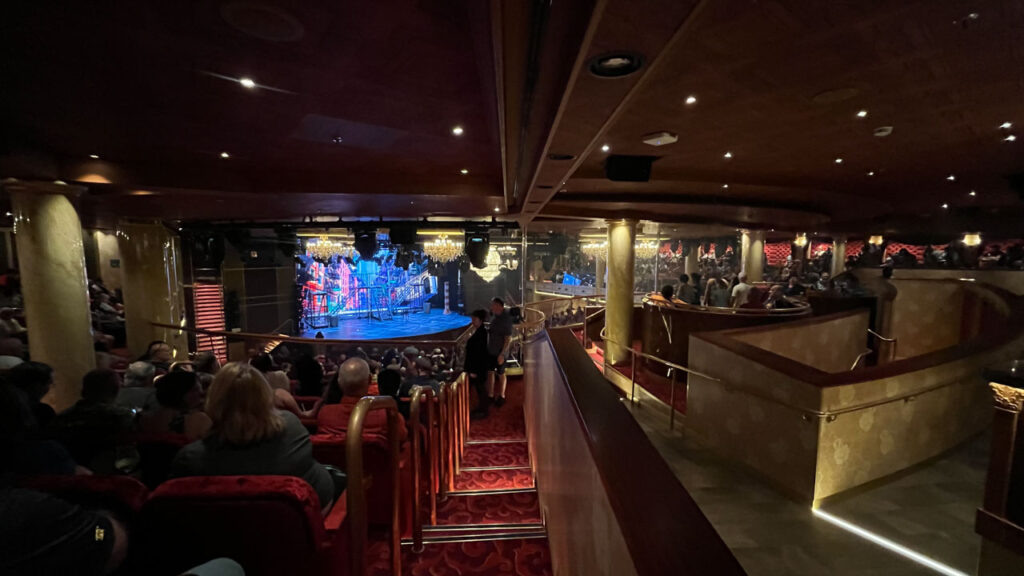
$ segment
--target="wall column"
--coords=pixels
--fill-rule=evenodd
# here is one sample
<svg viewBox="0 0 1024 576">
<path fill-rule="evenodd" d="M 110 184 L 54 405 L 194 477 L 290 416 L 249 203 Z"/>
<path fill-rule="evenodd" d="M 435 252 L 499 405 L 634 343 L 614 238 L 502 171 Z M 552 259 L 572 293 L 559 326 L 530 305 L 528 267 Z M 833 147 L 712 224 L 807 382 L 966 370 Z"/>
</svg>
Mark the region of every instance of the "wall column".
<svg viewBox="0 0 1024 576">
<path fill-rule="evenodd" d="M 632 346 L 633 297 L 635 257 L 634 248 L 637 220 L 608 220 L 607 261 L 607 271 L 608 275 L 605 320 L 608 337 L 627 346 Z M 608 343 L 605 352 L 606 362 L 614 365 L 630 361 L 629 351 L 620 346 Z"/>
<path fill-rule="evenodd" d="M 748 282 L 761 282 L 763 278 L 764 246 L 765 238 L 765 234 L 763 230 L 742 230 L 741 235 L 742 271 L 746 273 Z"/>
<path fill-rule="evenodd" d="M 688 253 L 684 258 L 684 273 L 692 277 L 692 275 L 699 272 L 699 265 L 698 244 L 694 243 L 690 248 Z"/>
<path fill-rule="evenodd" d="M 118 244 L 122 258 L 124 306 L 128 348 L 136 356 L 145 353 L 149 342 L 162 339 L 171 345 L 174 360 L 188 360 L 187 339 L 185 333 L 175 329 L 153 327 L 150 322 L 181 325 L 185 314 L 179 238 L 158 221 L 141 222 L 121 222 L 118 227 Z"/>
<path fill-rule="evenodd" d="M 606 290 L 605 282 L 606 262 L 606 256 L 598 255 L 595 259 L 595 288 L 598 295 L 604 294 Z"/>
<path fill-rule="evenodd" d="M 82 376 L 96 367 L 86 274 L 82 230 L 76 210 L 66 195 L 79 195 L 83 188 L 47 183 L 24 182 L 11 179 L 4 182 L 4 187 L 11 197 L 17 248 L 31 356 L 33 360 L 48 364 L 54 368 L 54 385 L 46 399 L 58 412 L 74 404 L 80 396 Z"/>
<path fill-rule="evenodd" d="M 847 240 L 846 236 L 838 236 L 834 237 L 832 249 L 833 255 L 830 274 L 834 277 L 844 272 L 845 268 L 846 252 Z"/>
</svg>

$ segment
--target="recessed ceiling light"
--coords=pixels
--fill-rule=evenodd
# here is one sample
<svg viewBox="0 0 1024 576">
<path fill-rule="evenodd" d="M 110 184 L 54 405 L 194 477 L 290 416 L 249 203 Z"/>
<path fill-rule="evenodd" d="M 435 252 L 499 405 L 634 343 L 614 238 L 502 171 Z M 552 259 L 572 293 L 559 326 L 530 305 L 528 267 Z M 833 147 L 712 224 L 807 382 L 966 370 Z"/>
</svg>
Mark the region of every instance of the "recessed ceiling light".
<svg viewBox="0 0 1024 576">
<path fill-rule="evenodd" d="M 246 77 L 239 78 L 239 83 L 244 87 L 248 89 L 252 89 L 257 86 L 254 80 L 250 78 Z"/>
<path fill-rule="evenodd" d="M 5 216 L 10 217 L 13 215 L 11 211 L 10 213 L 9 211 L 5 213 Z"/>
<path fill-rule="evenodd" d="M 685 103 L 688 105 L 692 105 L 696 103 L 698 99 L 693 95 L 691 95 L 686 98 Z"/>
<path fill-rule="evenodd" d="M 729 151 L 728 151 L 722 156 L 726 159 L 730 159 L 733 158 L 733 154 Z"/>
<path fill-rule="evenodd" d="M 499 207 L 495 207 L 494 210 L 494 212 L 500 212 L 500 208 Z"/>
<path fill-rule="evenodd" d="M 976 192 L 975 190 L 971 190 L 969 193 L 969 196 L 974 197 L 976 196 Z"/>
<path fill-rule="evenodd" d="M 230 154 L 229 153 L 225 151 L 220 153 L 220 157 L 223 159 L 227 159 L 230 158 Z"/>
<path fill-rule="evenodd" d="M 92 159 L 99 159 L 99 156 L 95 154 L 91 154 L 88 156 Z"/>
<path fill-rule="evenodd" d="M 468 169 L 461 169 L 460 172 L 462 175 L 466 175 L 469 173 Z"/>
<path fill-rule="evenodd" d="M 615 52 L 597 56 L 590 60 L 589 65 L 590 72 L 598 77 L 613 78 L 622 77 L 631 74 L 639 69 L 643 66 L 643 58 L 638 54 L 627 52 Z"/>
<path fill-rule="evenodd" d="M 1012 142 L 1016 140 L 1016 136 L 1012 134 L 1003 139 L 1005 140 L 1003 141 Z"/>
<path fill-rule="evenodd" d="M 867 176 L 874 176 L 875 174 L 875 172 L 873 171 L 869 171 L 868 173 L 867 171 Z"/>
<path fill-rule="evenodd" d="M 722 187 L 724 189 L 728 189 L 729 187 L 729 185 L 727 184 L 723 184 Z"/>
<path fill-rule="evenodd" d="M 340 136 L 334 136 L 331 141 L 336 144 L 342 144 L 344 139 Z"/>
<path fill-rule="evenodd" d="M 843 159 L 841 158 L 835 158 L 834 162 L 837 164 L 841 164 L 843 161 Z"/>
<path fill-rule="evenodd" d="M 1012 128 L 1012 123 L 1010 122 L 1004 122 L 998 127 L 1001 129 L 1008 129 Z"/>
<path fill-rule="evenodd" d="M 948 203 L 943 203 L 941 206 L 942 209 L 948 209 L 949 207 Z"/>
<path fill-rule="evenodd" d="M 956 179 L 955 175 L 951 174 L 946 177 L 946 179 L 949 181 L 955 181 Z"/>
<path fill-rule="evenodd" d="M 865 110 L 861 110 L 857 112 L 856 116 L 859 118 L 863 118 L 867 117 L 869 111 Z"/>
<path fill-rule="evenodd" d="M 601 151 L 604 152 L 608 152 L 612 149 L 611 148 L 608 144 L 604 144 L 603 146 L 602 144 Z"/>
<path fill-rule="evenodd" d="M 464 130 L 461 126 L 457 125 L 451 129 L 452 134 L 457 136 L 461 136 L 464 132 Z"/>
</svg>

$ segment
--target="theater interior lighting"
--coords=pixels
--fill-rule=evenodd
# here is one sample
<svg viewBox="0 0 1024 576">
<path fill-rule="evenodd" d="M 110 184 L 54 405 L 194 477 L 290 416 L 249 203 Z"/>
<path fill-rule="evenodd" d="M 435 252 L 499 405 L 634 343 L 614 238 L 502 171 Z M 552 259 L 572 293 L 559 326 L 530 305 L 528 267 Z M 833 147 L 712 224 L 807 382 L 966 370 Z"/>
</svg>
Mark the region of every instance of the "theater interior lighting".
<svg viewBox="0 0 1024 576">
<path fill-rule="evenodd" d="M 1004 138 L 1004 141 L 1011 142 L 1015 141 L 1016 140 L 1016 136 L 1011 134 Z"/>
<path fill-rule="evenodd" d="M 248 89 L 254 89 L 257 85 L 253 79 L 247 77 L 243 77 L 239 79 L 239 83 L 244 87 Z"/>
<path fill-rule="evenodd" d="M 861 110 L 857 112 L 856 116 L 859 118 L 863 118 L 867 117 L 869 111 L 865 110 Z"/>
<path fill-rule="evenodd" d="M 468 169 L 461 169 L 460 172 L 463 175 L 468 175 L 469 172 Z"/>
<path fill-rule="evenodd" d="M 998 127 L 1001 129 L 1007 130 L 1013 127 L 1011 122 L 1004 122 Z"/>
<path fill-rule="evenodd" d="M 608 144 L 604 144 L 603 146 L 602 144 L 601 151 L 604 152 L 608 152 L 612 149 L 611 148 Z"/>
<path fill-rule="evenodd" d="M 225 151 L 220 153 L 220 157 L 223 159 L 227 159 L 230 158 L 230 154 L 229 153 Z"/>
<path fill-rule="evenodd" d="M 807 237 L 806 233 L 801 233 L 796 236 L 793 243 L 799 247 L 803 247 L 807 245 Z"/>
<path fill-rule="evenodd" d="M 969 193 L 969 196 L 974 197 L 976 196 L 976 192 L 975 190 L 971 190 Z"/>
<path fill-rule="evenodd" d="M 982 241 L 980 234 L 974 233 L 964 234 L 962 241 L 964 245 L 971 247 L 975 247 L 980 245 Z"/>
<path fill-rule="evenodd" d="M 452 134 L 456 136 L 460 136 L 463 135 L 464 131 L 463 127 L 456 125 L 451 130 Z"/>
<path fill-rule="evenodd" d="M 91 154 L 88 156 L 92 159 L 99 159 L 99 156 L 96 154 Z"/>
<path fill-rule="evenodd" d="M 879 235 L 873 235 L 869 237 L 868 242 L 870 244 L 878 246 L 882 245 L 884 242 L 883 236 Z"/>
<path fill-rule="evenodd" d="M 874 533 L 819 509 L 812 509 L 812 513 L 817 517 L 837 527 L 867 540 L 901 556 L 947 576 L 968 576 L 967 574 L 919 553 L 880 535 Z"/>
<path fill-rule="evenodd" d="M 841 164 L 843 161 L 843 159 L 841 158 L 837 158 L 833 161 L 837 164 Z"/>
<path fill-rule="evenodd" d="M 697 99 L 694 95 L 690 95 L 686 98 L 685 103 L 688 105 L 692 105 L 696 103 Z"/>
<path fill-rule="evenodd" d="M 868 171 L 867 174 L 869 176 L 874 176 L 875 174 L 875 172 L 873 171 Z"/>
<path fill-rule="evenodd" d="M 942 209 L 948 209 L 949 207 L 948 203 L 943 203 L 941 206 Z"/>
<path fill-rule="evenodd" d="M 956 176 L 952 174 L 951 174 L 946 177 L 946 179 L 949 181 L 954 181 L 956 180 Z"/>
<path fill-rule="evenodd" d="M 729 185 L 727 184 L 723 184 L 722 187 L 724 189 L 728 189 L 729 187 Z"/>
<path fill-rule="evenodd" d="M 723 156 L 725 159 L 729 159 L 733 158 L 733 153 L 732 155 L 731 151 L 727 151 Z"/>
</svg>

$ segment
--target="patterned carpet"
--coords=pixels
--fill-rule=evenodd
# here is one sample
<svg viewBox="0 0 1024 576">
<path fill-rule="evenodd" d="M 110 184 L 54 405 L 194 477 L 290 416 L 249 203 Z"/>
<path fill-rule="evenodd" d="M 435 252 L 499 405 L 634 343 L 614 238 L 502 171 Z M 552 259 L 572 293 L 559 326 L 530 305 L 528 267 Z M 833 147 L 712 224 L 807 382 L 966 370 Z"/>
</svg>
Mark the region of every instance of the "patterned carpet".
<svg viewBox="0 0 1024 576">
<path fill-rule="evenodd" d="M 521 379 L 509 379 L 506 405 L 499 409 L 492 409 L 488 418 L 472 422 L 462 466 L 466 468 L 456 478 L 455 489 L 446 500 L 438 503 L 437 526 L 424 528 L 424 551 L 418 554 L 412 552 L 412 545 L 402 545 L 403 576 L 550 576 L 552 572 L 548 541 L 543 535 L 542 517 L 530 463 L 523 411 L 523 383 Z M 368 554 L 369 576 L 383 576 L 390 574 L 388 549 L 382 534 L 374 539 Z M 467 490 L 494 492 L 486 494 L 467 494 Z"/>
</svg>

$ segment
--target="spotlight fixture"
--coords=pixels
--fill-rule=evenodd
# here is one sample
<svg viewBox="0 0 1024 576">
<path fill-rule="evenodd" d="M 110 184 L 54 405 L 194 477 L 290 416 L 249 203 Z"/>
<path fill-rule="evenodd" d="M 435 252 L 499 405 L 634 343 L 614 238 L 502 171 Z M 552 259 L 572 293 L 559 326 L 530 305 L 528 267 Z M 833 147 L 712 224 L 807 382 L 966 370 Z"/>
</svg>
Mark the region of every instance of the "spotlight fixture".
<svg viewBox="0 0 1024 576">
<path fill-rule="evenodd" d="M 342 144 L 343 142 L 343 138 L 339 135 L 335 135 L 331 140 L 332 143 L 337 144 Z"/>
<path fill-rule="evenodd" d="M 1001 129 L 1007 130 L 1013 127 L 1011 122 L 1004 122 L 998 127 Z"/>
<path fill-rule="evenodd" d="M 463 135 L 464 131 L 463 127 L 456 125 L 451 130 L 452 134 L 456 136 L 460 136 Z"/>
<path fill-rule="evenodd" d="M 227 159 L 230 158 L 230 154 L 227 152 L 225 151 L 220 153 L 220 157 L 223 159 Z"/>
<path fill-rule="evenodd" d="M 969 193 L 969 196 L 974 197 L 976 196 L 976 192 L 975 190 L 971 190 Z"/>
<path fill-rule="evenodd" d="M 875 172 L 873 171 L 868 171 L 867 174 L 867 176 L 874 176 L 875 174 Z"/>
<path fill-rule="evenodd" d="M 463 175 L 468 175 L 469 172 L 468 169 L 461 169 L 460 172 Z"/>
<path fill-rule="evenodd" d="M 489 232 L 467 232 L 465 235 L 465 253 L 471 265 L 475 268 L 482 269 L 487 267 L 487 257 L 490 250 L 489 237 Z"/>
<path fill-rule="evenodd" d="M 91 154 L 88 156 L 92 159 L 99 159 L 99 156 L 96 154 Z"/>
<path fill-rule="evenodd" d="M 604 152 L 608 153 L 611 149 L 611 148 L 608 144 L 604 144 L 603 146 L 602 144 L 601 151 Z"/>
<path fill-rule="evenodd" d="M 696 103 L 698 99 L 693 95 L 691 95 L 686 98 L 685 103 L 687 105 L 692 105 Z"/>
<path fill-rule="evenodd" d="M 500 207 L 494 207 L 493 211 L 497 213 L 498 212 L 500 212 Z"/>
<path fill-rule="evenodd" d="M 723 184 L 722 187 L 723 189 L 727 189 L 729 188 L 729 184 Z"/>
<path fill-rule="evenodd" d="M 590 60 L 588 67 L 591 73 L 598 77 L 607 78 L 620 78 L 631 74 L 640 69 L 643 65 L 643 58 L 638 54 L 623 51 L 603 54 L 595 57 Z"/>
<path fill-rule="evenodd" d="M 353 230 L 354 239 L 353 246 L 363 260 L 368 260 L 374 257 L 378 249 L 377 230 L 373 228 L 365 228 Z"/>
<path fill-rule="evenodd" d="M 243 77 L 239 79 L 239 83 L 244 87 L 248 89 L 254 89 L 257 85 L 253 79 L 247 77 Z"/>
<path fill-rule="evenodd" d="M 1011 142 L 1015 141 L 1016 140 L 1016 136 L 1012 134 L 1004 138 L 1004 141 Z"/>
<path fill-rule="evenodd" d="M 955 181 L 956 179 L 955 175 L 951 174 L 946 177 L 946 179 L 949 181 Z"/>
<path fill-rule="evenodd" d="M 868 111 L 862 109 L 855 114 L 859 118 L 863 118 L 867 117 L 868 113 Z"/>
<path fill-rule="evenodd" d="M 727 151 L 723 156 L 725 159 L 729 159 L 733 158 L 733 153 L 732 155 L 731 151 Z"/>
<path fill-rule="evenodd" d="M 949 207 L 948 203 L 943 203 L 941 206 L 942 209 L 948 209 Z"/>
<path fill-rule="evenodd" d="M 647 134 L 642 137 L 642 141 L 646 144 L 653 146 L 661 146 L 671 144 L 678 141 L 678 135 L 667 131 L 663 131 L 661 132 Z"/>
<path fill-rule="evenodd" d="M 837 164 L 839 164 L 843 163 L 843 159 L 841 158 L 837 158 L 833 161 Z"/>
</svg>

